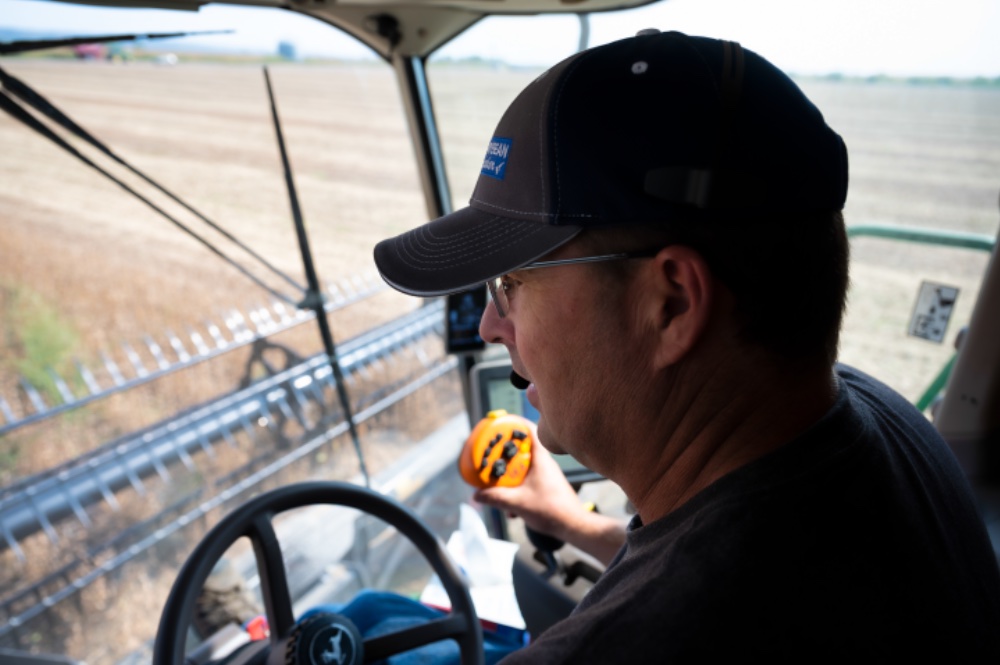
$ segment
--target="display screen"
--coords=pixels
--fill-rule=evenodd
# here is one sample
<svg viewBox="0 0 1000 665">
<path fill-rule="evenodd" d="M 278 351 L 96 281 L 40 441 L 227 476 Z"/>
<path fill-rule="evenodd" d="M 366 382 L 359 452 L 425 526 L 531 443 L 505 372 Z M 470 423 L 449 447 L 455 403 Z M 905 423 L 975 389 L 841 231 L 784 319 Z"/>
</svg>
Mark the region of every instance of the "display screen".
<svg viewBox="0 0 1000 665">
<path fill-rule="evenodd" d="M 537 423 L 539 414 L 535 407 L 528 402 L 525 391 L 516 389 L 510 382 L 508 377 L 488 381 L 487 386 L 489 410 L 502 409 L 510 413 L 519 415 Z"/>
<path fill-rule="evenodd" d="M 485 345 L 479 334 L 479 325 L 487 300 L 486 287 L 482 286 L 472 290 L 461 293 L 449 295 L 447 299 L 446 324 L 446 341 L 448 353 L 468 353 L 482 350 Z"/>
</svg>

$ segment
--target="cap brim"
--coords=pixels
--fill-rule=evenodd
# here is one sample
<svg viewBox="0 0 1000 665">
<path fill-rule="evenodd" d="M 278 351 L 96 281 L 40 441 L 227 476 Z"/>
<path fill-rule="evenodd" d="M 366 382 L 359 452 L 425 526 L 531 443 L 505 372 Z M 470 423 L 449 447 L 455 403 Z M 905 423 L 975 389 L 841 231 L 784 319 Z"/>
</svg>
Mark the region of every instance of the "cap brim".
<svg viewBox="0 0 1000 665">
<path fill-rule="evenodd" d="M 470 289 L 500 275 L 517 269 L 547 254 L 573 238 L 583 229 L 579 226 L 559 225 L 506 218 L 467 207 L 400 235 L 380 242 L 373 251 L 376 265 L 383 279 L 392 287 L 407 294 L 425 297 L 446 295 Z"/>
</svg>

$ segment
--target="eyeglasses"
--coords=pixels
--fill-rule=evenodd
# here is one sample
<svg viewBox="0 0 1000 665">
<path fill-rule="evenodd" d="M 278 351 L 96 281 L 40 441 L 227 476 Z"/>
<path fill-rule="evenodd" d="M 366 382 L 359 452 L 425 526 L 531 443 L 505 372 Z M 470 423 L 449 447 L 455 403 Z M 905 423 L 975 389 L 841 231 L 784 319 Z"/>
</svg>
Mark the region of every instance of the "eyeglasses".
<svg viewBox="0 0 1000 665">
<path fill-rule="evenodd" d="M 649 258 L 655 255 L 658 250 L 619 253 L 566 259 L 535 262 L 517 269 L 517 272 L 565 265 L 571 265 L 641 258 Z M 486 284 L 491 296 L 492 301 L 500 318 L 505 318 L 510 309 L 509 305 L 508 294 L 511 284 L 504 279 L 508 276 L 504 274 L 487 281 Z"/>
</svg>

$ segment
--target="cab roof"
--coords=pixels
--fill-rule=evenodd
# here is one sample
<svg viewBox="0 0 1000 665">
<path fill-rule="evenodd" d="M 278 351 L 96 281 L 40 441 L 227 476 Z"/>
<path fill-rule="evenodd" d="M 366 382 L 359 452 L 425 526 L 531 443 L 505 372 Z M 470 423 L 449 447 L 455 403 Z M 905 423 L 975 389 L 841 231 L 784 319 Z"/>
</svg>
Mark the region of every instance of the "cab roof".
<svg viewBox="0 0 1000 665">
<path fill-rule="evenodd" d="M 222 0 L 220 4 L 278 8 L 313 17 L 346 31 L 388 60 L 392 55 L 424 58 L 485 16 L 496 15 L 575 14 L 619 10 L 651 4 L 660 0 L 396 0 L 389 2 L 378 0 Z M 82 4 L 128 8 L 151 8 L 195 11 L 210 3 L 197 0 L 71 0 L 73 4 Z"/>
</svg>

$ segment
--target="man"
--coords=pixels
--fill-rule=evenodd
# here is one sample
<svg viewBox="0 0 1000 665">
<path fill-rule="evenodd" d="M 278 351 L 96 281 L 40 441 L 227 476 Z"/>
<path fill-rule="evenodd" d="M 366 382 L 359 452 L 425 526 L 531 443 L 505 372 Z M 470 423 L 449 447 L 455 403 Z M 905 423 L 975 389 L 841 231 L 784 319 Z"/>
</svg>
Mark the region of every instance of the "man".
<svg viewBox="0 0 1000 665">
<path fill-rule="evenodd" d="M 548 455 L 536 448 L 534 466 L 523 487 L 480 492 L 479 500 L 522 515 L 530 526 L 582 546 L 612 564 L 576 610 L 508 662 L 658 662 L 761 658 L 784 660 L 898 660 L 917 655 L 950 662 L 1000 659 L 1000 583 L 995 560 L 964 477 L 932 426 L 899 396 L 856 370 L 834 365 L 847 285 L 847 244 L 841 212 L 847 193 L 847 148 L 795 84 L 766 60 L 734 43 L 651 31 L 570 57 L 532 82 L 507 110 L 492 139 L 470 207 L 378 245 L 374 256 L 384 278 L 400 291 L 428 297 L 488 284 L 493 297 L 479 328 L 485 341 L 505 344 L 539 414 L 538 439 L 552 452 L 567 452 L 620 485 L 639 513 L 624 533 L 612 520 L 582 511 Z"/>
</svg>

